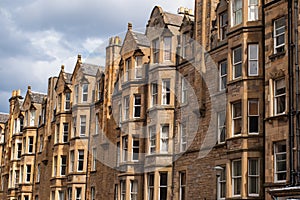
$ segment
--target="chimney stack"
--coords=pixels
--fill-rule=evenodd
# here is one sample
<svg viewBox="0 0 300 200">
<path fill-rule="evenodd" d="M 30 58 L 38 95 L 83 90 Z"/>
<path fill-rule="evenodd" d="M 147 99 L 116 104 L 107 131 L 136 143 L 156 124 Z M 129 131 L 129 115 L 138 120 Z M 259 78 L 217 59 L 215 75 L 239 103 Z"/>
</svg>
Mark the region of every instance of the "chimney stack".
<svg viewBox="0 0 300 200">
<path fill-rule="evenodd" d="M 81 55 L 79 53 L 78 56 L 77 61 L 81 63 Z"/>
<path fill-rule="evenodd" d="M 132 30 L 132 23 L 129 22 L 128 25 L 128 30 Z"/>
</svg>

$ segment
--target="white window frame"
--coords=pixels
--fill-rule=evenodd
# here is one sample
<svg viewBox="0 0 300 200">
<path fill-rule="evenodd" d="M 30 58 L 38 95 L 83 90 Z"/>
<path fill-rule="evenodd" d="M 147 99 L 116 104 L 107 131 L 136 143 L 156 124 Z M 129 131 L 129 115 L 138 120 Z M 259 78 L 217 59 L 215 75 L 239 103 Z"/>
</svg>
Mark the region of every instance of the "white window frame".
<svg viewBox="0 0 300 200">
<path fill-rule="evenodd" d="M 241 24 L 243 20 L 243 0 L 232 0 L 231 9 L 232 10 L 231 15 L 231 26 L 235 26 Z M 242 7 L 237 7 L 238 2 L 240 2 L 241 6 Z"/>
<path fill-rule="evenodd" d="M 73 123 L 71 124 L 73 124 L 72 131 L 72 137 L 75 137 L 77 133 L 77 127 L 76 129 L 77 125 L 77 117 L 76 116 L 72 118 Z"/>
<path fill-rule="evenodd" d="M 66 92 L 65 95 L 65 106 L 64 107 L 65 111 L 69 111 L 71 107 L 71 96 L 70 92 Z"/>
<path fill-rule="evenodd" d="M 33 136 L 29 136 L 28 139 L 28 152 L 29 154 L 33 154 L 34 152 L 34 137 Z"/>
<path fill-rule="evenodd" d="M 67 172 L 67 156 L 65 155 L 61 155 L 60 158 L 60 176 L 65 176 Z M 63 162 L 64 159 L 65 162 Z"/>
<path fill-rule="evenodd" d="M 82 102 L 85 103 L 88 101 L 88 86 L 90 85 L 86 84 L 82 84 Z"/>
<path fill-rule="evenodd" d="M 127 58 L 125 61 L 125 65 L 124 78 L 124 82 L 130 81 L 129 80 L 129 70 L 131 63 L 131 58 Z"/>
<path fill-rule="evenodd" d="M 248 102 L 248 133 L 251 134 L 257 134 L 259 133 L 259 103 L 258 99 L 249 99 Z M 252 117 L 256 117 L 258 118 L 257 121 L 258 122 L 257 125 L 257 129 L 258 131 L 256 132 L 251 132 L 250 130 L 251 122 L 250 118 L 254 118 Z M 258 113 L 253 113 L 253 115 L 250 111 L 250 104 L 252 104 L 255 103 L 257 104 L 257 110 L 256 112 Z"/>
<path fill-rule="evenodd" d="M 117 142 L 117 150 L 116 155 L 117 153 L 116 157 L 117 155 L 116 159 L 117 157 L 116 162 L 117 162 L 116 165 L 118 168 L 120 164 L 120 150 L 121 152 L 120 146 L 120 142 Z"/>
<path fill-rule="evenodd" d="M 34 110 L 30 110 L 30 126 L 34 126 L 35 124 L 35 117 L 36 111 Z"/>
<path fill-rule="evenodd" d="M 68 200 L 72 200 L 72 187 L 68 187 Z"/>
<path fill-rule="evenodd" d="M 242 123 L 242 102 L 240 101 L 236 102 L 235 102 L 231 104 L 232 106 L 232 136 L 237 136 L 241 135 L 242 130 L 241 131 L 240 133 L 236 134 L 234 133 L 235 129 L 235 121 L 240 120 L 241 120 L 241 125 Z M 240 114 L 239 116 L 235 116 L 235 106 L 238 104 L 240 104 Z M 242 127 L 240 128 L 242 129 Z"/>
<path fill-rule="evenodd" d="M 161 199 L 160 193 L 161 195 L 161 190 L 164 189 L 166 190 L 166 199 L 168 199 L 168 172 L 160 172 L 159 175 L 160 180 L 159 178 L 160 182 L 159 180 L 159 199 Z M 163 185 L 161 184 L 162 174 L 166 174 L 166 185 Z"/>
<path fill-rule="evenodd" d="M 259 72 L 259 45 L 257 44 L 248 44 L 248 76 L 258 76 Z M 255 50 L 254 55 L 254 57 L 252 57 L 253 55 L 253 50 Z M 255 72 L 255 73 L 252 72 L 256 71 Z"/>
<path fill-rule="evenodd" d="M 227 85 L 227 60 L 225 60 L 219 63 L 219 91 L 222 91 L 226 89 Z M 224 69 L 225 67 L 225 71 Z M 225 84 L 223 83 L 225 82 Z M 225 81 L 224 80 L 225 78 Z"/>
<path fill-rule="evenodd" d="M 280 17 L 282 18 L 279 18 L 275 20 L 274 20 L 273 24 L 274 30 L 273 34 L 274 36 L 274 54 L 278 53 L 278 49 L 283 47 L 283 51 L 284 51 L 285 41 L 286 43 L 285 38 L 285 17 Z M 276 27 L 278 26 L 277 24 L 280 20 L 284 20 L 284 25 L 282 26 Z M 283 36 L 283 43 L 279 44 L 277 43 L 277 39 Z M 279 32 L 279 33 L 276 32 L 280 31 Z"/>
<path fill-rule="evenodd" d="M 219 19 L 219 29 L 220 27 L 219 35 L 220 41 L 221 41 L 227 38 L 226 33 L 227 35 L 228 21 L 228 12 L 226 11 L 221 13 L 220 12 Z M 226 15 L 226 19 L 225 17 Z"/>
<path fill-rule="evenodd" d="M 242 53 L 242 47 L 240 46 L 238 47 L 233 49 L 232 52 L 233 56 L 232 54 L 233 70 L 232 68 L 233 72 L 232 70 L 233 76 L 233 80 L 242 77 L 243 73 L 242 62 L 243 58 Z M 241 57 L 241 59 L 236 61 L 235 62 L 236 52 L 237 52 L 240 51 Z M 237 68 L 240 68 L 241 73 L 239 74 L 241 75 L 237 75 L 235 72 L 236 67 Z"/>
<path fill-rule="evenodd" d="M 169 136 L 170 128 L 169 124 L 162 124 L 160 128 L 160 153 L 168 153 L 169 149 Z M 167 128 L 167 132 L 164 131 L 164 128 Z M 165 150 L 163 144 L 165 144 Z"/>
<path fill-rule="evenodd" d="M 101 92 L 101 88 L 100 85 L 101 87 L 101 82 L 99 81 L 97 81 L 97 99 L 98 101 L 101 100 L 101 96 L 102 96 Z"/>
<path fill-rule="evenodd" d="M 69 161 L 70 159 L 70 165 L 69 172 L 73 172 L 74 171 L 75 161 L 75 151 L 73 150 L 70 151 L 70 156 Z"/>
<path fill-rule="evenodd" d="M 260 163 L 258 158 L 249 158 L 248 161 L 248 195 L 251 196 L 259 196 L 260 188 Z M 257 182 L 257 192 L 253 193 L 249 190 L 251 190 L 250 187 L 253 186 L 252 181 L 252 179 L 255 179 L 255 182 Z M 253 170 L 251 167 L 252 167 L 251 162 L 256 162 L 255 165 L 256 165 L 255 168 L 256 168 L 253 175 L 252 173 L 252 169 Z"/>
<path fill-rule="evenodd" d="M 187 150 L 187 122 L 182 122 L 180 125 L 180 151 L 182 152 Z"/>
<path fill-rule="evenodd" d="M 127 162 L 128 160 L 128 146 L 129 142 L 128 139 L 129 139 L 127 135 L 125 136 L 123 136 L 122 139 L 122 162 Z"/>
<path fill-rule="evenodd" d="M 77 172 L 83 172 L 84 170 L 84 158 L 85 158 L 84 154 L 84 150 L 78 150 L 78 154 L 77 167 Z M 82 163 L 82 169 L 79 168 L 81 163 Z M 81 157 L 82 155 L 82 159 Z"/>
<path fill-rule="evenodd" d="M 163 39 L 164 49 L 163 53 L 164 51 L 164 61 L 169 61 L 171 60 L 172 50 L 172 37 L 170 36 L 164 36 Z"/>
<path fill-rule="evenodd" d="M 248 21 L 254 21 L 258 20 L 258 0 L 248 0 Z"/>
<path fill-rule="evenodd" d="M 97 155 L 97 149 L 95 146 L 92 150 L 92 171 L 96 171 L 96 167 Z"/>
<path fill-rule="evenodd" d="M 157 38 L 153 40 L 152 43 L 153 59 L 152 59 L 154 64 L 159 63 L 159 48 L 160 50 L 159 45 L 159 38 Z"/>
<path fill-rule="evenodd" d="M 57 105 L 59 106 L 57 106 L 57 110 L 59 113 L 62 109 L 62 94 L 58 94 L 57 101 L 58 101 Z"/>
<path fill-rule="evenodd" d="M 22 155 L 22 143 L 21 142 L 17 142 L 17 146 L 16 144 L 17 148 L 17 159 L 20 159 Z"/>
<path fill-rule="evenodd" d="M 76 187 L 76 195 L 75 196 L 76 200 L 81 200 L 82 198 L 82 188 L 80 187 Z"/>
<path fill-rule="evenodd" d="M 86 136 L 86 124 L 87 120 L 86 119 L 86 115 L 80 115 L 80 136 L 82 137 Z"/>
<path fill-rule="evenodd" d="M 135 79 L 141 79 L 143 76 L 143 70 L 142 72 L 143 67 L 142 69 L 143 63 L 142 65 L 143 56 L 136 56 L 135 59 Z"/>
<path fill-rule="evenodd" d="M 284 180 L 280 179 L 279 181 L 278 174 L 286 173 L 285 174 L 285 175 L 287 179 L 287 148 L 286 141 L 280 141 L 282 142 L 278 142 L 274 143 L 274 182 L 278 183 L 281 182 L 286 182 L 286 179 Z M 284 170 L 279 171 L 279 170 L 277 166 L 278 165 L 277 163 L 279 162 L 285 162 L 285 167 L 286 169 Z M 285 151 L 279 151 L 278 148 L 279 145 L 284 146 L 285 146 Z"/>
<path fill-rule="evenodd" d="M 218 143 L 220 144 L 225 143 L 226 137 L 226 114 L 225 110 L 218 112 L 217 115 L 218 131 Z M 223 133 L 223 129 L 224 131 L 224 141 L 223 138 L 221 136 Z"/>
<path fill-rule="evenodd" d="M 122 125 L 122 105 L 121 101 L 119 101 L 118 106 L 119 113 L 117 114 L 119 114 L 118 118 L 119 118 L 118 122 L 118 126 L 121 127 Z"/>
<path fill-rule="evenodd" d="M 187 103 L 188 99 L 188 84 L 187 77 L 182 77 L 181 80 L 181 102 L 182 104 Z"/>
<path fill-rule="evenodd" d="M 154 200 L 154 192 L 155 178 L 155 174 L 153 173 L 149 173 L 148 176 L 148 185 L 147 183 L 148 189 L 148 200 Z M 153 194 L 152 199 L 150 195 L 150 194 L 152 193 Z M 151 179 L 151 178 L 153 178 L 152 182 Z M 151 182 L 151 186 L 150 184 Z M 153 186 L 152 184 L 153 182 Z"/>
<path fill-rule="evenodd" d="M 25 181 L 26 183 L 30 183 L 31 181 L 31 174 L 32 168 L 31 170 L 32 166 L 29 164 L 27 164 L 26 167 L 26 174 Z"/>
<path fill-rule="evenodd" d="M 151 126 L 149 128 L 149 154 L 153 154 L 156 153 L 156 129 L 155 125 Z"/>
<path fill-rule="evenodd" d="M 130 97 L 129 96 L 125 96 L 124 99 L 124 120 L 128 120 L 129 119 L 129 115 L 130 103 Z"/>
<path fill-rule="evenodd" d="M 224 166 L 220 167 L 222 168 L 219 173 L 220 173 L 217 177 L 217 199 L 220 200 L 224 200 L 226 198 L 226 167 Z M 225 196 L 223 196 L 222 191 L 224 191 L 225 192 Z M 224 186 L 225 188 L 223 188 Z"/>
<path fill-rule="evenodd" d="M 39 140 L 40 140 L 39 143 L 39 152 L 42 152 L 44 144 L 44 139 L 43 135 L 40 135 Z"/>
<path fill-rule="evenodd" d="M 59 200 L 64 200 L 65 194 L 66 193 L 62 190 L 59 190 L 58 193 Z"/>
<path fill-rule="evenodd" d="M 121 180 L 120 183 L 120 196 L 121 200 L 126 200 L 126 180 Z"/>
<path fill-rule="evenodd" d="M 170 79 L 163 79 L 162 82 L 162 105 L 170 105 L 171 101 L 171 90 L 170 92 L 171 83 Z"/>
<path fill-rule="evenodd" d="M 274 114 L 277 115 L 285 114 L 286 112 L 287 107 L 286 94 L 286 85 L 285 78 L 280 78 L 282 79 L 274 80 Z M 277 107 L 278 103 L 278 99 L 282 98 L 283 96 L 285 100 L 284 105 L 285 107 L 283 112 L 278 112 Z M 284 93 L 277 94 L 276 90 L 277 90 L 278 86 L 277 88 L 277 83 L 281 81 L 283 81 L 284 87 L 284 91 L 285 89 Z"/>
<path fill-rule="evenodd" d="M 241 193 L 242 185 L 239 185 L 240 189 L 239 188 L 240 192 L 239 194 L 237 193 L 236 195 L 235 190 L 235 186 L 236 182 L 237 182 L 237 185 L 238 184 L 237 180 L 238 182 L 240 179 L 240 184 L 242 184 L 242 163 L 241 159 L 236 159 L 238 160 L 233 160 L 232 163 L 232 178 L 231 176 L 232 180 L 232 193 L 233 197 L 237 197 L 241 196 Z M 240 172 L 237 172 L 238 174 L 235 173 L 235 163 L 238 163 L 239 161 L 240 168 Z"/>
<path fill-rule="evenodd" d="M 190 39 L 189 34 L 189 32 L 186 32 L 182 34 L 182 58 L 186 58 L 188 53 L 189 39 Z"/>
<path fill-rule="evenodd" d="M 37 169 L 37 173 L 36 182 L 40 182 L 41 169 L 41 165 L 39 164 L 38 163 Z"/>
<path fill-rule="evenodd" d="M 141 114 L 142 109 L 141 111 L 142 107 L 141 108 L 142 101 L 141 94 L 134 94 L 133 110 L 133 118 L 140 118 L 142 113 Z M 139 99 L 140 103 L 141 104 L 137 104 L 138 101 L 136 100 Z M 137 114 L 136 111 L 137 113 L 139 109 L 139 116 L 135 115 Z"/>
<path fill-rule="evenodd" d="M 98 135 L 99 133 L 99 113 L 96 113 L 95 118 L 95 135 Z"/>
<path fill-rule="evenodd" d="M 55 177 L 57 176 L 57 172 L 58 158 L 59 157 L 55 156 L 53 158 L 53 171 L 52 176 Z"/>
<path fill-rule="evenodd" d="M 138 181 L 132 180 L 130 182 L 130 199 L 135 200 L 139 199 L 138 198 Z"/>
<path fill-rule="evenodd" d="M 56 127 L 55 132 L 55 143 L 59 143 L 60 139 L 60 124 L 58 124 L 60 123 L 56 124 L 55 129 Z"/>
<path fill-rule="evenodd" d="M 79 101 L 79 85 L 75 85 L 74 87 L 75 93 L 74 94 L 75 98 L 74 99 L 76 105 Z"/>
<path fill-rule="evenodd" d="M 64 142 L 64 143 L 68 142 L 69 128 L 69 123 L 63 123 L 63 132 L 62 137 L 63 135 L 62 142 Z"/>
<path fill-rule="evenodd" d="M 185 200 L 186 198 L 186 173 L 185 171 L 181 171 L 180 173 L 179 171 L 179 200 L 183 200 L 183 199 Z"/>
<path fill-rule="evenodd" d="M 91 200 L 95 200 L 96 199 L 95 196 L 95 187 L 91 187 Z"/>
<path fill-rule="evenodd" d="M 132 143 L 132 161 L 138 161 L 139 159 L 139 147 L 140 143 L 139 138 L 133 138 Z M 134 158 L 135 153 L 136 154 L 135 150 L 137 150 L 137 159 Z M 137 144 L 134 143 L 137 142 Z"/>
<path fill-rule="evenodd" d="M 157 82 L 153 82 L 152 84 L 151 82 L 151 107 L 152 107 L 158 104 L 158 86 Z"/>
</svg>

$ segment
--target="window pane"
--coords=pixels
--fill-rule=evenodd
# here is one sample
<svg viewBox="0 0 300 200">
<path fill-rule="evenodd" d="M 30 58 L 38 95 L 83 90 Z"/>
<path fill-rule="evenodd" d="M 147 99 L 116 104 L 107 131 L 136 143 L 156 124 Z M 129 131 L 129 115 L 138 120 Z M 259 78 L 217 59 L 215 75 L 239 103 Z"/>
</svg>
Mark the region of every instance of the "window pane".
<svg viewBox="0 0 300 200">
<path fill-rule="evenodd" d="M 242 48 L 238 48 L 234 50 L 234 63 L 241 62 L 242 60 Z"/>
<path fill-rule="evenodd" d="M 241 116 L 241 102 L 233 104 L 233 117 L 237 117 Z"/>
</svg>

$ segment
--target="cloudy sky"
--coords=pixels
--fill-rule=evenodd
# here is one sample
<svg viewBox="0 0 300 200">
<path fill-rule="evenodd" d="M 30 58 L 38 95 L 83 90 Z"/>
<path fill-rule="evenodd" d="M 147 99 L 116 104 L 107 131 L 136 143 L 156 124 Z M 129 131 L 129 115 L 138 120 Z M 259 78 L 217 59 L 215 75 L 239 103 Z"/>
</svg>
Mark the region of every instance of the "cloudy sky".
<svg viewBox="0 0 300 200">
<path fill-rule="evenodd" d="M 0 112 L 8 112 L 9 106 L 8 99 L 10 98 L 12 90 L 20 89 L 24 97 L 28 85 L 32 85 L 32 90 L 46 93 L 48 76 L 57 76 L 60 70 L 60 66 L 64 63 L 66 71 L 72 73 L 76 60 L 78 54 L 81 54 L 85 62 L 103 65 L 104 50 L 108 42 L 109 37 L 117 35 L 123 35 L 127 29 L 127 22 L 133 23 L 133 29 L 141 31 L 145 28 L 151 12 L 155 5 L 159 5 L 166 11 L 176 13 L 178 8 L 181 6 L 194 9 L 194 0 L 71 0 L 12 0 L 1 0 L 0 5 L 0 105 Z"/>
</svg>

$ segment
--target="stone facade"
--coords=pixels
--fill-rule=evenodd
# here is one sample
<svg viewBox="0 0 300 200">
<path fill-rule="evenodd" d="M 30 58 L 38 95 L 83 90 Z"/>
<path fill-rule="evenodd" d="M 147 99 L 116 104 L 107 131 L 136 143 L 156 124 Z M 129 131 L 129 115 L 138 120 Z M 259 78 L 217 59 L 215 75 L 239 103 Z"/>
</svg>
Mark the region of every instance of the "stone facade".
<svg viewBox="0 0 300 200">
<path fill-rule="evenodd" d="M 66 73 L 63 65 L 58 76 L 49 78 L 47 94 L 33 92 L 29 86 L 25 97 L 20 96 L 20 91 L 12 91 L 9 114 L 0 114 L 1 186 L 0 199 L 36 200 L 111 199 L 119 200 L 140 199 L 157 200 L 214 199 L 298 199 L 300 194 L 300 151 L 298 99 L 299 95 L 298 46 L 298 14 L 296 2 L 281 0 L 272 1 L 212 0 L 195 0 L 195 12 L 181 7 L 176 14 L 168 13 L 158 6 L 153 8 L 144 33 L 135 31 L 130 22 L 123 43 L 118 36 L 110 38 L 106 51 L 105 67 L 84 63 L 79 54 L 73 73 Z"/>
</svg>

